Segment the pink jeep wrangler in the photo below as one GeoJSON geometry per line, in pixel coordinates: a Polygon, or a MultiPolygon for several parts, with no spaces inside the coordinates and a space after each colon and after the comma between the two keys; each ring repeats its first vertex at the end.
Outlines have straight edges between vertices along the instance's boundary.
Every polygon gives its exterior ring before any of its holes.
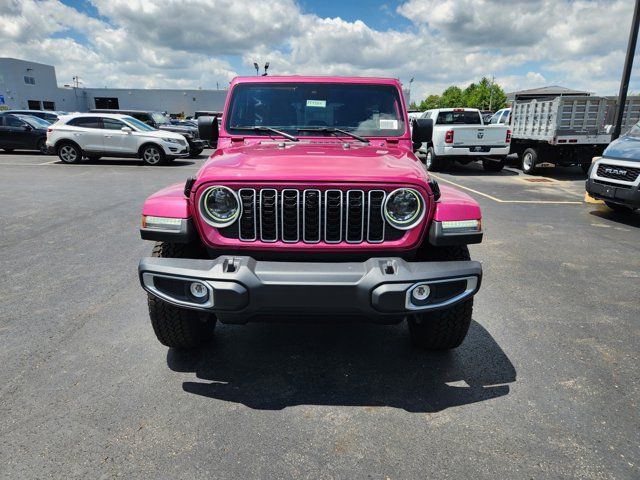
{"type": "Polygon", "coordinates": [[[480,263],[470,260],[467,244],[482,241],[480,206],[464,193],[436,184],[413,152],[431,138],[432,120],[417,120],[410,128],[400,84],[394,78],[293,77],[238,77],[231,84],[220,126],[212,116],[199,118],[200,136],[218,147],[194,178],[160,191],[147,199],[142,212],[141,238],[156,241],[152,256],[141,259],[138,276],[147,293],[151,323],[160,342],[170,347],[192,348],[210,339],[217,319],[224,323],[245,323],[249,321],[364,320],[387,324],[407,320],[414,344],[427,350],[456,348],[465,338],[472,316],[473,297],[480,287],[482,272],[480,263]]]}

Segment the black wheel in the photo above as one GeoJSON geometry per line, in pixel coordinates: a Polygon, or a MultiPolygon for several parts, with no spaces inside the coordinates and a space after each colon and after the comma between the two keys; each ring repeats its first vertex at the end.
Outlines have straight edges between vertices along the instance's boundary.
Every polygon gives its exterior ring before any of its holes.
{"type": "Polygon", "coordinates": [[[433,147],[429,147],[425,156],[425,168],[429,171],[437,171],[440,167],[440,160],[436,156],[433,147]]]}
{"type": "MultiPolygon", "coordinates": [[[[445,350],[455,348],[461,344],[467,334],[472,317],[473,298],[449,308],[432,312],[410,315],[407,320],[411,337],[414,344],[419,348],[427,350],[445,350]]],[[[471,259],[467,245],[439,247],[427,246],[418,252],[418,261],[466,261],[471,259]]]]}
{"type": "Polygon", "coordinates": [[[526,174],[534,174],[536,171],[536,166],[538,162],[538,155],[536,150],[532,148],[528,148],[522,153],[521,165],[522,171],[526,174]]]}
{"type": "MultiPolygon", "coordinates": [[[[206,343],[212,339],[217,317],[212,314],[181,308],[168,303],[148,293],[148,303],[150,320],[157,338],[165,346],[181,349],[188,349],[197,347],[206,343]]],[[[181,258],[193,258],[192,251],[188,245],[159,242],[154,247],[152,256],[158,257],[181,258]]]]}
{"type": "Polygon", "coordinates": [[[164,152],[160,146],[154,145],[146,145],[141,151],[141,157],[144,162],[148,165],[156,166],[157,165],[161,165],[166,163],[166,157],[164,152]]]}
{"type": "Polygon", "coordinates": [[[80,162],[82,158],[82,153],[76,145],[72,143],[64,143],[59,145],[57,150],[59,158],[63,163],[72,164],[80,162]]]}
{"type": "Polygon", "coordinates": [[[582,171],[586,174],[588,175],[591,165],[591,163],[582,163],[581,166],[582,171]]]}
{"type": "Polygon", "coordinates": [[[37,148],[41,154],[47,155],[48,153],[48,149],[46,143],[46,139],[44,138],[42,139],[40,139],[37,144],[37,148]]]}
{"type": "Polygon", "coordinates": [[[197,157],[202,153],[203,149],[198,149],[190,151],[189,158],[192,158],[197,157]]]}
{"type": "Polygon", "coordinates": [[[482,164],[485,171],[490,172],[498,172],[502,171],[505,165],[505,160],[503,157],[502,159],[495,161],[497,160],[488,160],[486,159],[482,160],[482,164]]]}
{"type": "Polygon", "coordinates": [[[612,210],[619,213],[629,213],[635,210],[631,207],[625,205],[619,204],[613,202],[605,201],[605,205],[612,210]]]}

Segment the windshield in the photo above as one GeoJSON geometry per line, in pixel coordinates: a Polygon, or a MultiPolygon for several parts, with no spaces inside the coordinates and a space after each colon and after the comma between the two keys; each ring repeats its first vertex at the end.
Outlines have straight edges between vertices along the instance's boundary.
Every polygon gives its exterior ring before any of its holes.
{"type": "Polygon", "coordinates": [[[151,114],[152,118],[156,124],[163,125],[169,125],[170,121],[169,117],[166,116],[161,113],[157,112],[152,112],[151,114]]]}
{"type": "Polygon", "coordinates": [[[129,116],[127,116],[123,118],[124,121],[129,124],[137,130],[140,131],[155,131],[156,129],[152,127],[141,121],[129,116]]]}
{"type": "Polygon", "coordinates": [[[497,124],[499,121],[502,115],[502,110],[497,112],[490,118],[490,119],[488,123],[491,124],[497,124]]]}
{"type": "MultiPolygon", "coordinates": [[[[228,114],[225,119],[225,125],[228,132],[234,134],[246,134],[247,127],[269,127],[299,135],[319,135],[318,131],[298,131],[302,129],[329,127],[367,136],[398,136],[404,134],[405,127],[401,104],[397,88],[390,85],[373,85],[322,83],[295,83],[272,83],[240,84],[234,88],[228,114]]],[[[268,131],[260,131],[259,135],[274,135],[268,131]]]]}
{"type": "Polygon", "coordinates": [[[449,111],[445,112],[440,112],[437,119],[436,124],[481,124],[481,120],[479,112],[473,111],[449,111]]]}
{"type": "Polygon", "coordinates": [[[14,115],[19,118],[33,127],[41,129],[51,127],[51,123],[45,120],[35,116],[18,114],[19,115],[14,115]]]}

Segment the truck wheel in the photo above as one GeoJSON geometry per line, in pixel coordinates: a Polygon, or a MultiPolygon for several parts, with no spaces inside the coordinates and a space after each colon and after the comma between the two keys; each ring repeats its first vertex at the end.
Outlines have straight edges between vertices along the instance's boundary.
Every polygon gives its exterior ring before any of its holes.
{"type": "Polygon", "coordinates": [[[142,149],[141,153],[141,157],[144,162],[148,165],[154,166],[159,165],[166,163],[166,157],[164,151],[159,146],[151,144],[153,145],[147,145],[142,149]]]}
{"type": "Polygon", "coordinates": [[[521,164],[522,171],[526,174],[534,174],[536,171],[536,165],[538,162],[538,155],[536,150],[532,148],[528,148],[523,152],[521,164]]]}
{"type": "Polygon", "coordinates": [[[486,160],[482,160],[482,164],[485,171],[490,172],[498,172],[502,171],[505,165],[505,160],[503,157],[502,159],[498,161],[486,160]]]}
{"type": "Polygon", "coordinates": [[[190,151],[189,158],[193,158],[197,157],[202,153],[203,149],[198,149],[190,151]]]}
{"type": "MultiPolygon", "coordinates": [[[[168,303],[148,293],[148,303],[150,320],[157,338],[164,345],[172,348],[183,349],[188,349],[197,347],[211,340],[216,322],[216,317],[212,314],[181,308],[168,303]]],[[[188,245],[160,242],[155,245],[152,253],[153,257],[190,258],[188,245]]]]}
{"type": "Polygon", "coordinates": [[[82,153],[76,145],[72,143],[64,143],[58,147],[58,155],[61,161],[64,163],[72,164],[80,162],[82,158],[82,153]]]}
{"type": "MultiPolygon", "coordinates": [[[[466,336],[472,317],[473,298],[444,310],[410,315],[407,320],[412,341],[419,348],[429,350],[445,350],[454,348],[460,345],[466,336]]],[[[467,245],[436,247],[428,245],[418,252],[418,261],[467,261],[471,259],[467,245]]]]}
{"type": "Polygon", "coordinates": [[[434,151],[432,147],[429,147],[425,156],[425,166],[426,170],[431,171],[438,171],[440,165],[440,161],[436,156],[434,151]]]}

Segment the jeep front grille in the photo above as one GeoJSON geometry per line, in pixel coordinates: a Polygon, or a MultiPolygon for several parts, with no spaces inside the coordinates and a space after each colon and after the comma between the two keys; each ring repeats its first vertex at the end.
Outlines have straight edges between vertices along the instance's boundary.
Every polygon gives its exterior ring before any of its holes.
{"type": "Polygon", "coordinates": [[[637,179],[640,174],[640,168],[618,166],[614,165],[603,164],[599,164],[597,170],[597,176],[604,178],[609,178],[617,180],[629,182],[633,182],[637,179]]]}
{"type": "Polygon", "coordinates": [[[323,242],[333,244],[344,242],[352,244],[365,243],[377,243],[401,239],[405,232],[388,226],[383,217],[382,208],[386,194],[385,190],[375,189],[370,190],[304,189],[282,189],[266,188],[258,190],[247,188],[240,188],[238,193],[242,207],[242,213],[237,223],[229,227],[219,229],[220,234],[228,238],[237,238],[245,242],[276,242],[295,243],[302,242],[310,244],[323,242]]]}

